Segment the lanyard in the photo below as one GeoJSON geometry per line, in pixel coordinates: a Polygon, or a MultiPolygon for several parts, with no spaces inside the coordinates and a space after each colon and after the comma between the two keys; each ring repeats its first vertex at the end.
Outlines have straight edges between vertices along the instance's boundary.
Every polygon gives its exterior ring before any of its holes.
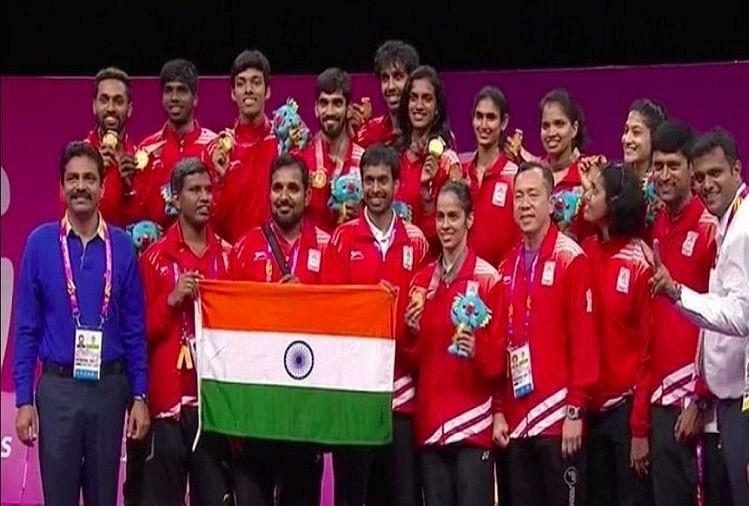
{"type": "MultiPolygon", "coordinates": [[[[315,170],[326,170],[323,154],[322,137],[318,135],[315,141],[315,152],[316,164],[317,166],[315,170]]],[[[341,148],[339,155],[336,159],[336,165],[331,180],[337,179],[342,174],[345,159],[344,154],[348,147],[348,143],[344,143],[341,148]]]]}
{"type": "MultiPolygon", "coordinates": [[[[523,249],[517,255],[513,271],[510,290],[510,303],[508,309],[508,341],[511,348],[513,347],[514,337],[514,307],[515,291],[518,272],[520,267],[521,257],[525,254],[523,249]]],[[[533,281],[535,277],[535,272],[539,256],[539,252],[537,252],[531,266],[530,277],[526,277],[526,304],[524,321],[523,326],[523,340],[521,344],[527,343],[528,339],[531,307],[531,292],[533,281]]],[[[523,270],[525,274],[525,268],[523,270]]]]}
{"type": "Polygon", "coordinates": [[[738,210],[743,202],[749,195],[749,186],[745,186],[741,192],[737,192],[737,194],[734,200],[729,208],[729,213],[723,237],[726,235],[732,222],[736,215],[738,210]]]}
{"type": "MultiPolygon", "coordinates": [[[[65,222],[65,218],[61,221],[59,239],[63,258],[64,270],[66,281],[66,288],[68,293],[72,316],[75,321],[77,326],[80,327],[80,307],[77,295],[77,288],[73,276],[72,266],[67,238],[65,222]]],[[[99,329],[103,328],[108,312],[111,300],[112,288],[112,246],[111,237],[109,229],[103,221],[102,224],[104,231],[105,254],[106,262],[104,277],[104,289],[100,314],[100,324],[99,329]]]]}
{"type": "MultiPolygon", "coordinates": [[[[287,259],[290,274],[294,275],[296,273],[296,269],[302,237],[300,236],[292,247],[289,256],[287,259]],[[289,257],[291,261],[289,263],[289,257]]],[[[267,254],[269,259],[271,258],[275,259],[272,249],[270,245],[268,245],[267,250],[267,254]]]]}

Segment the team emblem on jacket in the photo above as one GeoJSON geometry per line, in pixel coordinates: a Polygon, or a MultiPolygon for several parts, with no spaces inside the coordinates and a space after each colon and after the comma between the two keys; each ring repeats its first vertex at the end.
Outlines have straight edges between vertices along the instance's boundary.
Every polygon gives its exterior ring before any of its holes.
{"type": "Polygon", "coordinates": [[[291,342],[284,353],[284,363],[287,374],[295,380],[302,380],[308,377],[312,371],[314,364],[314,355],[312,349],[309,344],[300,340],[291,342]]]}

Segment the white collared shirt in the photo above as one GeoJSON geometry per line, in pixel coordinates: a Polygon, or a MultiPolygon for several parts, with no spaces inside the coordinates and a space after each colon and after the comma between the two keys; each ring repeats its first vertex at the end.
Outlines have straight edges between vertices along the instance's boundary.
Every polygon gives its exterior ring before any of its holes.
{"type": "MultiPolygon", "coordinates": [[[[720,219],[718,229],[718,260],[710,272],[708,293],[702,295],[683,285],[679,307],[687,318],[704,329],[702,356],[703,373],[710,391],[720,399],[736,399],[741,397],[748,385],[749,379],[749,197],[742,202],[728,228],[729,210],[720,219]]],[[[744,189],[743,183],[736,196],[744,189]]]]}
{"type": "Polygon", "coordinates": [[[387,230],[383,232],[370,220],[368,211],[365,207],[364,217],[375,239],[377,245],[382,255],[384,261],[386,254],[394,239],[396,216],[394,212],[392,214],[392,218],[387,230]]]}

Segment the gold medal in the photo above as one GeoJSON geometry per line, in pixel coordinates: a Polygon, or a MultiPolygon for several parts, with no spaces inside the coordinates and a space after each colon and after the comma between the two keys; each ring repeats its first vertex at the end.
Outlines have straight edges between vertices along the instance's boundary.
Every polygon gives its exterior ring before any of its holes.
{"type": "Polygon", "coordinates": [[[324,168],[319,168],[314,172],[312,174],[312,178],[311,182],[313,187],[317,189],[321,189],[326,185],[327,181],[327,176],[326,172],[324,168]]]}
{"type": "Polygon", "coordinates": [[[371,101],[370,97],[362,97],[361,102],[361,107],[363,116],[365,121],[369,120],[372,115],[372,108],[371,101]]]}
{"type": "Polygon", "coordinates": [[[412,291],[410,298],[412,304],[419,306],[424,306],[426,298],[426,291],[420,288],[417,288],[412,291]]]}
{"type": "Polygon", "coordinates": [[[116,149],[117,145],[118,145],[119,141],[118,135],[113,131],[109,130],[102,136],[101,141],[101,146],[113,149],[116,149]]]}
{"type": "Polygon", "coordinates": [[[430,140],[428,144],[428,153],[436,158],[440,158],[444,152],[446,145],[445,141],[441,137],[437,137],[430,140]]]}
{"type": "Polygon", "coordinates": [[[219,135],[218,142],[221,150],[225,153],[230,153],[234,145],[234,137],[230,130],[225,130],[219,135]]]}
{"type": "Polygon", "coordinates": [[[136,168],[139,170],[143,170],[148,165],[149,157],[148,153],[144,149],[140,149],[136,151],[134,158],[135,157],[136,168]]]}

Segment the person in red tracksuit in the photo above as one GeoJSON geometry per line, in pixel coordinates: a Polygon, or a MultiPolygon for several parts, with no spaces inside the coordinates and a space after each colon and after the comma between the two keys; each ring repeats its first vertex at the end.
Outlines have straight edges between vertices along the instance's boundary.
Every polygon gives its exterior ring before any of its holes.
{"type": "Polygon", "coordinates": [[[479,91],[474,100],[473,115],[473,125],[477,146],[474,156],[464,164],[464,171],[469,181],[474,207],[474,222],[469,234],[469,244],[479,257],[484,259],[494,266],[498,266],[504,257],[520,239],[519,231],[514,221],[512,201],[513,189],[512,179],[518,168],[500,148],[504,143],[505,132],[509,119],[509,105],[502,91],[495,87],[487,86],[479,91]]]}
{"type": "Polygon", "coordinates": [[[162,95],[162,105],[168,116],[168,120],[162,129],[144,139],[138,146],[138,150],[148,154],[147,166],[143,169],[146,181],[143,195],[146,218],[166,229],[175,221],[177,213],[172,203],[170,188],[170,180],[172,169],[179,160],[189,157],[202,157],[205,146],[217,135],[210,130],[201,127],[194,118],[194,110],[198,100],[198,73],[194,63],[180,59],[167,61],[160,71],[160,80],[162,95]]]}
{"type": "Polygon", "coordinates": [[[403,91],[398,112],[398,122],[401,128],[400,134],[394,146],[400,154],[400,162],[401,174],[399,187],[395,197],[399,208],[408,208],[409,219],[423,231],[435,251],[439,248],[434,217],[436,198],[442,186],[449,180],[463,180],[460,162],[454,149],[455,143],[448,121],[445,90],[437,73],[431,66],[418,66],[411,74],[403,91]],[[430,141],[440,138],[443,143],[443,153],[429,151],[430,141]]]}
{"type": "MultiPolygon", "coordinates": [[[[545,154],[541,159],[551,167],[554,175],[554,190],[553,194],[556,205],[561,206],[565,192],[573,192],[581,199],[585,184],[585,168],[583,162],[585,158],[582,153],[587,140],[587,134],[583,109],[566,89],[554,89],[546,94],[539,103],[540,123],[540,136],[545,154]]],[[[558,211],[555,217],[556,226],[579,242],[596,233],[595,226],[585,222],[579,209],[562,214],[558,211]]],[[[537,161],[538,159],[521,148],[517,156],[521,161],[537,161]]]]}
{"type": "Polygon", "coordinates": [[[387,108],[387,113],[364,121],[364,112],[361,104],[352,104],[353,113],[351,123],[356,132],[355,141],[364,148],[377,144],[391,145],[396,141],[398,134],[398,113],[404,88],[409,75],[419,64],[419,55],[414,47],[400,40],[387,40],[377,49],[374,60],[374,70],[375,76],[379,81],[383,100],[387,108]]]}
{"type": "Polygon", "coordinates": [[[194,453],[192,447],[199,425],[197,382],[194,346],[194,330],[193,300],[200,279],[227,279],[229,245],[216,236],[208,225],[212,205],[211,178],[205,165],[197,158],[187,158],[176,165],[171,179],[178,219],[159,241],[151,245],[141,257],[140,263],[143,276],[145,297],[149,301],[146,313],[146,329],[148,341],[149,376],[149,408],[153,423],[146,444],[149,449],[144,465],[143,504],[183,504],[189,478],[191,501],[196,504],[221,504],[228,487],[221,464],[228,458],[228,447],[225,437],[204,432],[194,453]]]}
{"type": "Polygon", "coordinates": [[[504,340],[493,324],[475,329],[465,328],[458,330],[450,315],[461,297],[476,296],[488,306],[492,303],[492,291],[500,279],[496,269],[479,257],[468,245],[467,236],[473,220],[473,214],[470,190],[464,183],[448,183],[441,189],[437,202],[437,230],[442,249],[440,257],[416,273],[411,290],[411,301],[405,314],[410,336],[409,354],[416,365],[418,379],[415,417],[416,441],[421,447],[421,462],[425,496],[427,506],[489,506],[494,504],[492,442],[493,394],[506,365],[503,356],[504,340]],[[447,351],[454,343],[463,356],[447,351]]]}
{"type": "Polygon", "coordinates": [[[138,198],[138,190],[142,190],[142,172],[137,170],[134,159],[135,147],[126,132],[126,125],[132,113],[129,76],[119,68],[107,67],[97,73],[95,79],[95,92],[93,102],[93,111],[97,126],[89,132],[85,140],[99,151],[105,163],[104,191],[100,205],[102,214],[107,222],[123,228],[143,217],[142,200],[138,198]],[[115,144],[110,144],[110,136],[107,136],[107,142],[102,144],[102,139],[108,134],[114,135],[115,144]]]}
{"type": "MultiPolygon", "coordinates": [[[[320,280],[323,252],[329,241],[329,235],[311,223],[305,214],[310,199],[309,172],[302,159],[295,155],[281,154],[273,163],[270,169],[269,195],[271,218],[262,225],[249,230],[233,247],[230,259],[230,276],[233,280],[262,282],[318,284],[320,280]],[[274,252],[273,239],[279,248],[274,252]]],[[[273,505],[276,485],[279,506],[319,506],[323,465],[321,448],[317,445],[250,440],[242,440],[232,444],[232,472],[238,504],[273,505]]]]}
{"type": "Polygon", "coordinates": [[[329,208],[329,200],[331,196],[331,187],[339,177],[352,173],[359,174],[359,165],[364,150],[349,135],[347,129],[347,113],[351,99],[351,83],[349,75],[339,68],[328,68],[318,76],[316,86],[315,115],[320,125],[320,130],[311,140],[309,145],[299,153],[310,170],[311,198],[309,209],[309,216],[313,223],[327,232],[332,232],[339,223],[353,219],[359,214],[359,204],[346,203],[345,211],[343,215],[329,208]]]}
{"type": "Polygon", "coordinates": [[[651,300],[649,282],[653,272],[642,253],[639,236],[645,204],[639,178],[632,164],[607,164],[591,181],[591,186],[584,196],[584,218],[599,228],[598,235],[590,237],[582,244],[591,264],[591,278],[594,292],[596,325],[601,354],[601,375],[590,410],[588,444],[588,464],[589,500],[592,504],[653,505],[652,486],[649,476],[650,394],[646,360],[651,337],[651,300]]]}
{"type": "Polygon", "coordinates": [[[593,296],[590,283],[588,259],[578,244],[562,233],[551,221],[551,200],[554,181],[552,171],[545,163],[531,162],[520,165],[514,181],[514,215],[523,235],[523,243],[511,251],[500,266],[501,285],[497,314],[499,329],[506,329],[510,378],[496,397],[493,437],[500,446],[508,448],[510,503],[520,505],[585,504],[586,487],[585,482],[584,419],[599,373],[599,356],[593,321],[593,296]]]}
{"type": "MultiPolygon", "coordinates": [[[[393,198],[398,186],[399,176],[398,156],[393,149],[382,145],[374,145],[367,149],[362,159],[362,173],[364,192],[364,209],[361,216],[338,227],[324,253],[322,282],[326,284],[372,284],[383,283],[396,293],[397,314],[403,314],[407,300],[407,292],[413,276],[426,256],[428,247],[425,237],[417,227],[398,218],[392,208],[393,198]]],[[[374,449],[357,447],[339,449],[333,453],[336,504],[345,506],[366,504],[407,506],[418,505],[420,490],[417,468],[416,452],[413,444],[412,419],[415,384],[402,354],[402,347],[405,325],[402,320],[395,320],[396,349],[393,400],[393,441],[391,446],[374,449]]]]}
{"type": "MultiPolygon", "coordinates": [[[[701,408],[707,408],[706,391],[695,366],[700,333],[700,329],[685,318],[666,296],[653,298],[653,337],[649,373],[651,378],[653,483],[656,506],[693,504],[696,500],[698,482],[695,446],[702,434],[704,421],[712,415],[711,411],[702,412],[701,408]]],[[[653,134],[653,176],[657,193],[665,208],[658,213],[651,232],[654,248],[656,243],[661,262],[681,283],[700,293],[708,292],[709,274],[715,258],[717,221],[708,211],[699,197],[692,195],[689,156],[694,137],[688,125],[675,121],[665,121],[653,134]]],[[[719,451],[718,434],[704,434],[705,451],[719,451]]],[[[708,495],[713,493],[708,485],[708,495]]],[[[707,497],[709,504],[716,504],[707,497]]]]}
{"type": "Polygon", "coordinates": [[[237,106],[238,116],[230,135],[233,139],[231,149],[226,151],[219,146],[220,139],[216,138],[207,145],[204,154],[204,160],[216,176],[215,201],[213,221],[218,234],[231,243],[235,242],[247,231],[262,224],[269,218],[268,195],[269,174],[271,165],[278,154],[278,142],[272,132],[271,122],[265,113],[266,100],[270,98],[270,63],[264,54],[257,50],[245,50],[236,57],[230,70],[231,96],[237,106]]]}

